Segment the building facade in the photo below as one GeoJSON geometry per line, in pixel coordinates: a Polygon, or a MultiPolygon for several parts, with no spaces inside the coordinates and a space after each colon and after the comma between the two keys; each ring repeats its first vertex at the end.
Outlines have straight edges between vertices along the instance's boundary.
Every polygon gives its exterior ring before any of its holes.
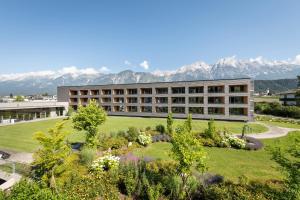
{"type": "Polygon", "coordinates": [[[253,121],[253,81],[246,78],[244,79],[214,80],[194,81],[146,83],[126,84],[97,85],[77,86],[64,86],[58,87],[57,96],[59,102],[67,102],[76,110],[80,104],[84,106],[88,104],[89,100],[94,99],[107,111],[108,115],[129,116],[158,117],[166,117],[169,112],[172,112],[175,118],[185,118],[190,113],[196,119],[213,119],[228,120],[253,121]]]}
{"type": "Polygon", "coordinates": [[[68,110],[68,105],[70,105],[66,102],[37,102],[31,101],[33,102],[20,102],[4,103],[0,103],[0,124],[4,124],[13,123],[21,121],[28,121],[38,119],[48,118],[61,116],[65,116],[68,110]]]}

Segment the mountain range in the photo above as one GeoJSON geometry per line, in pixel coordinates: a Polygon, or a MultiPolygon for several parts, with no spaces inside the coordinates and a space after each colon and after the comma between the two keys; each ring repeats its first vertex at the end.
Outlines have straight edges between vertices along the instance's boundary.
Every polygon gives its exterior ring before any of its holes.
{"type": "Polygon", "coordinates": [[[106,68],[97,69],[91,68],[83,69],[79,69],[75,67],[69,67],[56,71],[43,71],[26,73],[12,74],[0,74],[0,95],[7,95],[11,93],[16,94],[21,94],[25,95],[30,94],[44,93],[55,94],[57,86],[65,85],[110,84],[129,83],[152,82],[177,81],[226,79],[250,77],[255,80],[255,91],[262,91],[269,88],[274,92],[295,88],[297,84],[296,77],[300,72],[300,54],[295,59],[291,60],[275,61],[270,61],[260,57],[253,59],[240,60],[235,57],[230,57],[221,59],[214,64],[207,64],[201,61],[188,65],[183,66],[173,71],[161,71],[157,70],[152,72],[135,72],[131,70],[127,70],[117,73],[108,73],[106,68]]]}

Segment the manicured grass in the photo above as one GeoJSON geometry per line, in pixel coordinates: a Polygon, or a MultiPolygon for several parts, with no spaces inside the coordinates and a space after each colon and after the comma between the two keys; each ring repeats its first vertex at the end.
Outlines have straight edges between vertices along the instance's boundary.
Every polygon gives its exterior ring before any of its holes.
{"type": "MultiPolygon", "coordinates": [[[[271,160],[271,157],[266,148],[258,151],[251,151],[241,150],[222,148],[213,148],[205,147],[205,152],[206,150],[208,158],[207,161],[208,171],[212,173],[219,174],[230,180],[237,181],[240,176],[245,175],[249,180],[253,180],[264,181],[270,179],[281,179],[282,177],[281,173],[277,170],[277,164],[271,160]]],[[[171,144],[169,143],[162,142],[158,143],[154,143],[149,146],[145,148],[135,150],[134,154],[141,157],[151,157],[157,159],[171,159],[169,155],[170,154],[171,144]]],[[[279,145],[284,148],[290,145],[292,140],[296,137],[300,139],[300,132],[292,132],[287,136],[282,138],[263,140],[263,143],[267,146],[273,147],[279,145]]]]}
{"type": "Polygon", "coordinates": [[[286,122],[282,122],[266,121],[262,121],[263,123],[275,126],[283,127],[287,128],[291,128],[300,129],[300,125],[298,124],[294,124],[286,122]]]}
{"type": "MultiPolygon", "coordinates": [[[[55,125],[55,123],[62,121],[62,119],[57,119],[53,120],[49,120],[27,123],[11,125],[12,126],[4,126],[0,127],[0,148],[3,149],[32,152],[36,149],[38,144],[33,138],[33,134],[38,131],[42,131],[46,132],[47,130],[55,125]]],[[[114,132],[122,130],[127,130],[129,126],[134,126],[138,128],[145,128],[149,126],[153,128],[158,124],[162,124],[166,125],[166,118],[151,118],[129,117],[108,117],[107,121],[100,128],[100,133],[107,133],[114,132]]],[[[216,125],[219,130],[226,128],[233,133],[241,133],[242,128],[244,124],[243,122],[234,122],[216,121],[216,125]]],[[[73,133],[69,138],[70,141],[84,141],[84,133],[73,130],[71,120],[65,120],[65,130],[73,133]]],[[[203,131],[207,126],[207,121],[203,120],[193,120],[193,130],[198,131],[203,131]]],[[[252,133],[258,133],[267,131],[267,128],[261,125],[257,124],[249,124],[252,129],[252,133]]],[[[175,121],[175,126],[183,122],[185,120],[177,119],[175,121]]]]}

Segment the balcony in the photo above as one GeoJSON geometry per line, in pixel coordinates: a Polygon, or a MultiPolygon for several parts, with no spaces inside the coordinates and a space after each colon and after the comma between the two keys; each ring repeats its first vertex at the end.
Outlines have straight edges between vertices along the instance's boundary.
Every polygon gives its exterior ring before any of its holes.
{"type": "Polygon", "coordinates": [[[159,104],[168,104],[168,97],[156,97],[156,103],[159,104]]]}
{"type": "Polygon", "coordinates": [[[173,87],[172,90],[172,94],[185,94],[185,87],[173,87]]]}
{"type": "Polygon", "coordinates": [[[102,106],[103,109],[107,112],[111,112],[111,106],[102,106]]]}
{"type": "Polygon", "coordinates": [[[123,105],[119,106],[114,106],[114,111],[117,112],[124,112],[124,110],[125,110],[123,105]]]}
{"type": "Polygon", "coordinates": [[[172,104],[185,104],[185,97],[172,97],[172,104]]]}
{"type": "Polygon", "coordinates": [[[155,108],[157,113],[168,113],[168,107],[157,107],[155,108]]]}
{"type": "Polygon", "coordinates": [[[138,92],[138,90],[136,89],[127,89],[127,94],[130,95],[136,95],[138,92]]]}
{"type": "Polygon", "coordinates": [[[100,91],[98,90],[92,90],[90,91],[91,95],[95,95],[93,96],[98,95],[100,94],[100,91]]]}
{"type": "Polygon", "coordinates": [[[223,97],[208,97],[208,104],[224,104],[225,100],[225,98],[223,97]]]}
{"type": "Polygon", "coordinates": [[[189,107],[189,113],[194,114],[204,114],[204,110],[203,107],[189,107]]]}
{"type": "Polygon", "coordinates": [[[200,87],[189,87],[189,94],[196,94],[203,93],[204,89],[204,87],[202,86],[198,86],[200,87]]]}
{"type": "Polygon", "coordinates": [[[115,97],[114,99],[114,103],[124,103],[124,98],[122,97],[115,97]]]}
{"type": "Polygon", "coordinates": [[[128,97],[127,99],[127,103],[138,103],[138,98],[136,97],[128,97]]]}
{"type": "Polygon", "coordinates": [[[168,88],[156,88],[156,94],[168,94],[168,88]]]}
{"type": "Polygon", "coordinates": [[[172,107],[171,109],[172,113],[177,114],[184,114],[185,112],[185,107],[172,107]]]}
{"type": "Polygon", "coordinates": [[[69,96],[74,96],[78,95],[78,91],[76,90],[70,90],[69,94],[71,95],[69,96]]]}
{"type": "Polygon", "coordinates": [[[127,112],[137,112],[138,111],[137,106],[127,106],[127,112]]]}
{"type": "Polygon", "coordinates": [[[103,97],[105,98],[102,98],[102,103],[111,103],[111,98],[107,97],[103,97]]]}
{"type": "Polygon", "coordinates": [[[88,90],[80,90],[80,95],[83,96],[89,95],[88,94],[88,90]]]}
{"type": "Polygon", "coordinates": [[[152,107],[150,106],[141,106],[141,112],[152,113],[152,107]]]}
{"type": "Polygon", "coordinates": [[[111,95],[112,93],[110,89],[103,89],[102,92],[103,95],[111,95]]]}
{"type": "Polygon", "coordinates": [[[248,100],[248,97],[246,96],[230,96],[229,99],[229,103],[232,104],[247,104],[248,100]]]}
{"type": "Polygon", "coordinates": [[[141,99],[141,103],[152,103],[152,97],[142,97],[141,99]]]}
{"type": "Polygon", "coordinates": [[[248,85],[230,85],[229,88],[229,93],[244,93],[248,92],[248,85]]]}
{"type": "Polygon", "coordinates": [[[189,103],[192,104],[203,104],[204,100],[204,98],[202,97],[189,97],[189,103]]]}
{"type": "Polygon", "coordinates": [[[115,89],[114,92],[115,95],[124,95],[124,89],[115,89]]]}
{"type": "Polygon", "coordinates": [[[141,94],[152,94],[152,88],[141,88],[141,94]]]}
{"type": "Polygon", "coordinates": [[[225,113],[225,108],[221,107],[208,107],[208,114],[211,115],[224,115],[225,113]]]}
{"type": "Polygon", "coordinates": [[[246,116],[248,115],[248,109],[246,108],[229,108],[229,114],[231,115],[246,116]]]}
{"type": "Polygon", "coordinates": [[[208,86],[208,93],[224,93],[224,86],[208,86]]]}

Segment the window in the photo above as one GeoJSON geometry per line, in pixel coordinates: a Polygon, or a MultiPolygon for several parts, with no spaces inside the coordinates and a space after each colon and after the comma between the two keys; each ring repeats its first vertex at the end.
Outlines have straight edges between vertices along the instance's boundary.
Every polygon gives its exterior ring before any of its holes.
{"type": "Polygon", "coordinates": [[[129,95],[133,95],[137,94],[137,89],[127,89],[127,94],[129,95]]]}
{"type": "Polygon", "coordinates": [[[238,115],[247,116],[247,108],[229,108],[229,114],[232,115],[238,115]]]}
{"type": "Polygon", "coordinates": [[[152,88],[141,88],[141,94],[152,94],[152,88]]]}
{"type": "Polygon", "coordinates": [[[78,95],[78,91],[74,90],[70,90],[70,95],[78,95]]]}
{"type": "Polygon", "coordinates": [[[152,111],[152,107],[150,106],[141,106],[141,112],[146,112],[151,113],[152,111]]]}
{"type": "Polygon", "coordinates": [[[111,106],[102,106],[103,109],[107,112],[111,112],[111,106]]]}
{"type": "Polygon", "coordinates": [[[87,95],[88,95],[88,90],[80,90],[80,95],[84,95],[82,96],[87,95]]]}
{"type": "Polygon", "coordinates": [[[159,104],[167,104],[168,102],[168,97],[156,97],[156,103],[159,104]]]}
{"type": "Polygon", "coordinates": [[[208,107],[208,114],[213,115],[224,115],[225,114],[224,109],[225,108],[219,107],[208,107]]]}
{"type": "Polygon", "coordinates": [[[156,88],[156,94],[168,94],[168,88],[156,88]]]}
{"type": "Polygon", "coordinates": [[[171,109],[173,114],[174,113],[180,114],[181,112],[181,114],[185,113],[185,107],[172,107],[171,109]]]}
{"type": "Polygon", "coordinates": [[[244,96],[230,96],[229,99],[229,103],[232,104],[247,104],[248,97],[244,96]]]}
{"type": "Polygon", "coordinates": [[[208,93],[224,93],[224,86],[208,86],[208,93]]]}
{"type": "Polygon", "coordinates": [[[109,89],[103,89],[102,92],[103,95],[111,95],[111,90],[109,89]]]}
{"type": "Polygon", "coordinates": [[[137,103],[138,101],[137,97],[128,97],[127,99],[127,103],[137,103]]]}
{"type": "Polygon", "coordinates": [[[127,106],[127,111],[130,112],[137,112],[137,106],[127,106]]]}
{"type": "Polygon", "coordinates": [[[176,87],[172,88],[172,93],[175,94],[185,94],[185,87],[176,87]]]}
{"type": "Polygon", "coordinates": [[[189,87],[189,93],[192,94],[199,93],[203,93],[203,86],[199,86],[201,87],[189,87]]]}
{"type": "Polygon", "coordinates": [[[91,90],[91,95],[99,95],[99,90],[91,90]]]}
{"type": "Polygon", "coordinates": [[[77,103],[78,101],[78,99],[76,98],[70,98],[70,103],[77,103]]]}
{"type": "Polygon", "coordinates": [[[122,97],[118,97],[114,98],[114,103],[124,103],[124,98],[122,97]]]}
{"type": "Polygon", "coordinates": [[[208,97],[208,103],[211,104],[224,104],[224,97],[208,97]]]}
{"type": "Polygon", "coordinates": [[[196,114],[204,114],[204,110],[203,107],[189,107],[189,113],[196,114]]]}
{"type": "Polygon", "coordinates": [[[124,95],[124,90],[122,89],[115,89],[114,92],[115,95],[124,95]]]}
{"type": "Polygon", "coordinates": [[[83,103],[88,103],[88,98],[80,98],[80,102],[83,103]]]}
{"type": "Polygon", "coordinates": [[[185,102],[185,97],[172,97],[172,103],[175,104],[184,104],[185,102]]]}
{"type": "Polygon", "coordinates": [[[142,103],[152,103],[152,97],[142,97],[141,100],[142,103]]]}
{"type": "Polygon", "coordinates": [[[102,103],[110,103],[111,102],[111,98],[107,97],[106,98],[102,98],[102,103]]]}
{"type": "Polygon", "coordinates": [[[189,97],[189,103],[192,104],[203,104],[203,97],[189,97]]]}
{"type": "Polygon", "coordinates": [[[247,85],[230,85],[229,88],[229,92],[232,93],[238,93],[247,92],[247,85]]]}
{"type": "Polygon", "coordinates": [[[114,111],[117,112],[124,112],[124,106],[122,105],[120,106],[114,106],[114,111]]]}
{"type": "Polygon", "coordinates": [[[156,112],[159,113],[168,113],[168,107],[156,107],[156,112]]]}

